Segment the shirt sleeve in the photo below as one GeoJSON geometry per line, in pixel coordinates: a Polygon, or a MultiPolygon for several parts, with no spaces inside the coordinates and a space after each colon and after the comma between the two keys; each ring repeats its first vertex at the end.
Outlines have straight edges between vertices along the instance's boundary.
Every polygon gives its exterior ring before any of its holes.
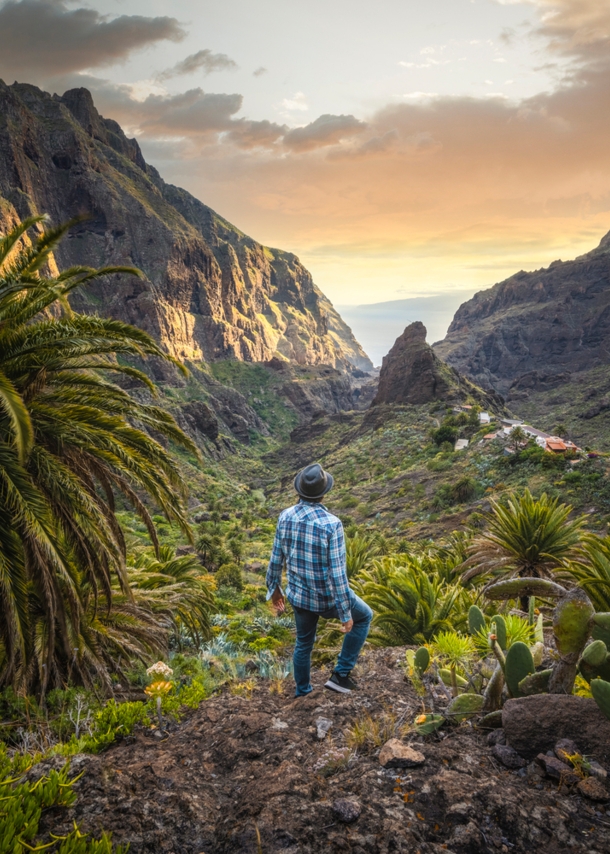
{"type": "Polygon", "coordinates": [[[340,621],[344,623],[351,619],[351,611],[349,597],[349,584],[346,571],[346,551],[343,525],[339,522],[334,528],[329,539],[329,580],[334,593],[334,599],[340,621]]]}
{"type": "Polygon", "coordinates": [[[280,532],[280,523],[278,522],[276,529],[272,551],[266,576],[266,583],[268,590],[266,598],[268,601],[277,587],[283,593],[281,586],[282,575],[284,563],[284,555],[282,550],[280,532]]]}

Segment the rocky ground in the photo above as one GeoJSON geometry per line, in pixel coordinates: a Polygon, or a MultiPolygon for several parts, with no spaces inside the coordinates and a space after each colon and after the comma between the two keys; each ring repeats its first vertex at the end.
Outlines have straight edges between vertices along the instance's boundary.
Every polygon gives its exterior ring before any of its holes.
{"type": "MultiPolygon", "coordinates": [[[[270,682],[259,681],[249,697],[225,692],[205,702],[190,718],[174,726],[164,740],[144,732],[101,755],[74,757],[73,770],[85,773],[75,786],[79,797],[74,809],[48,812],[42,822],[46,831],[65,832],[75,820],[87,831],[112,830],[114,842],[130,843],[132,854],[227,854],[231,852],[310,854],[317,852],[408,852],[412,854],[485,854],[489,852],[522,852],[596,854],[610,851],[610,804],[583,796],[578,777],[568,779],[560,768],[555,777],[545,775],[543,759],[527,763],[505,748],[503,731],[482,732],[466,722],[425,738],[400,729],[422,711],[422,702],[403,676],[404,649],[370,651],[359,666],[360,690],[346,697],[321,688],[329,671],[314,672],[315,691],[306,698],[293,699],[291,682],[280,696],[269,691],[270,682]],[[416,767],[391,767],[397,750],[361,749],[347,762],[345,730],[367,715],[394,721],[394,734],[414,749],[404,761],[416,767]],[[509,770],[501,760],[521,767],[509,770]]],[[[605,783],[595,778],[599,797],[606,799],[605,783]]],[[[547,756],[547,771],[554,774],[552,756],[547,756]]]]}

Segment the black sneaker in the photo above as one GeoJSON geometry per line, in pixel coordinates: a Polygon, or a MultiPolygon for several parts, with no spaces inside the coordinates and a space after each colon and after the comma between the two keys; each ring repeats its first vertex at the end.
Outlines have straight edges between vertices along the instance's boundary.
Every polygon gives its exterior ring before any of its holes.
{"type": "Polygon", "coordinates": [[[351,679],[349,675],[343,676],[334,671],[329,679],[325,684],[325,687],[340,693],[350,694],[352,690],[358,689],[355,681],[351,679]]]}

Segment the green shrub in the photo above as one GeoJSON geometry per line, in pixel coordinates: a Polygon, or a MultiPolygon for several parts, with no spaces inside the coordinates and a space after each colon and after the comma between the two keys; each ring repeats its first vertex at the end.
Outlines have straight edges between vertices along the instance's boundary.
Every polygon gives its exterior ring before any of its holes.
{"type": "Polygon", "coordinates": [[[242,591],[244,586],[242,574],[236,563],[224,563],[218,570],[215,575],[215,579],[218,587],[230,587],[238,591],[242,591]]]}
{"type": "Polygon", "coordinates": [[[453,447],[458,436],[459,432],[457,428],[448,424],[443,424],[437,429],[432,431],[431,436],[434,443],[439,446],[446,442],[450,443],[453,447]]]}

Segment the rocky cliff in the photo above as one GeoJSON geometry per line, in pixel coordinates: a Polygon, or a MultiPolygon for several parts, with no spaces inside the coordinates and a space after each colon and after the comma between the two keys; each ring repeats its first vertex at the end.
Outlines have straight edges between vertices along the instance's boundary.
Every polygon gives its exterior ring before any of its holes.
{"type": "Polygon", "coordinates": [[[492,393],[486,394],[438,357],[432,347],[426,343],[426,327],[418,321],[409,325],[397,339],[389,353],[383,359],[377,393],[373,401],[373,406],[381,404],[425,404],[436,400],[479,403],[484,406],[502,407],[502,400],[492,393]]]}
{"type": "Polygon", "coordinates": [[[434,347],[438,355],[479,384],[493,387],[505,394],[514,383],[525,387],[545,389],[562,383],[570,373],[585,371],[610,362],[610,234],[607,234],[596,249],[572,261],[556,261],[547,268],[530,273],[520,272],[487,290],[478,293],[459,308],[444,340],[434,347]]]}
{"type": "Polygon", "coordinates": [[[146,164],[136,141],[128,139],[116,122],[99,116],[87,89],[72,89],[60,97],[26,84],[6,85],[0,80],[0,229],[21,217],[35,213],[48,213],[55,224],[83,213],[90,217],[77,225],[61,248],[57,264],[135,265],[145,273],[144,281],[121,275],[95,285],[75,299],[75,307],[87,311],[99,311],[129,321],[151,332],[174,356],[195,362],[229,358],[259,362],[277,355],[301,364],[326,364],[339,368],[371,368],[371,363],[350,331],[295,255],[261,246],[185,191],[165,183],[154,168],[146,164]]]}

